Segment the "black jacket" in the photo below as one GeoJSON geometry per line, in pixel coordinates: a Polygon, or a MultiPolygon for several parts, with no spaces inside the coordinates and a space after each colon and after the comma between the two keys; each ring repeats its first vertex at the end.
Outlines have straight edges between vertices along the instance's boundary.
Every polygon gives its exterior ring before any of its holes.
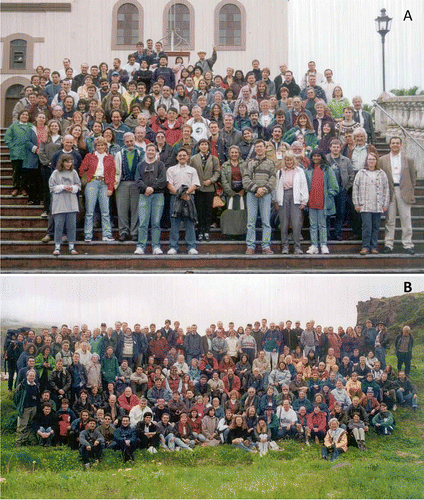
{"type": "Polygon", "coordinates": [[[187,218],[192,221],[196,223],[197,221],[197,213],[193,198],[192,196],[188,201],[181,199],[181,196],[185,194],[189,187],[183,184],[178,190],[176,195],[176,199],[173,210],[171,216],[175,218],[187,218]]]}

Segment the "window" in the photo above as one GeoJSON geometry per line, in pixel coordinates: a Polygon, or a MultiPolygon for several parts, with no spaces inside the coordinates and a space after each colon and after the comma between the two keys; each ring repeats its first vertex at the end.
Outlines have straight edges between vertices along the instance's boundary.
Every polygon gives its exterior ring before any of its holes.
{"type": "Polygon", "coordinates": [[[129,2],[119,7],[117,19],[117,45],[135,45],[139,40],[139,15],[137,7],[129,2]]]}
{"type": "Polygon", "coordinates": [[[135,51],[136,43],[143,40],[143,7],[135,0],[120,0],[113,6],[112,17],[112,26],[111,49],[114,50],[131,50],[135,51]]]}
{"type": "Polygon", "coordinates": [[[246,50],[246,13],[243,5],[238,1],[228,2],[224,0],[217,5],[215,12],[215,44],[219,50],[226,50],[237,51],[246,50]]]}
{"type": "Polygon", "coordinates": [[[194,10],[191,4],[186,0],[181,0],[177,2],[173,0],[165,6],[164,15],[164,38],[163,43],[166,50],[178,50],[183,49],[194,50],[194,10]]]}
{"type": "Polygon", "coordinates": [[[185,5],[181,4],[174,4],[170,9],[168,17],[168,31],[170,38],[172,33],[174,33],[174,45],[183,46],[190,46],[190,16],[189,9],[185,5]]]}
{"type": "Polygon", "coordinates": [[[20,39],[15,39],[10,42],[10,54],[9,69],[19,69],[24,70],[26,69],[27,51],[27,41],[20,39]]]}
{"type": "Polygon", "coordinates": [[[221,9],[219,15],[219,46],[241,46],[241,16],[240,9],[236,5],[230,4],[226,4],[221,9]]]}

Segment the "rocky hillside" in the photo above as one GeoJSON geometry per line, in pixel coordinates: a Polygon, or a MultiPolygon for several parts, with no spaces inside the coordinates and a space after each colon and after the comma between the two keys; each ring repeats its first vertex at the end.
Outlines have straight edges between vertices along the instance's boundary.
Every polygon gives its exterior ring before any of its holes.
{"type": "Polygon", "coordinates": [[[409,293],[399,296],[387,298],[371,298],[367,301],[358,303],[357,308],[357,324],[363,325],[369,317],[374,325],[379,321],[383,321],[391,333],[398,333],[401,328],[406,324],[410,326],[415,334],[424,338],[424,292],[418,293],[409,293]]]}

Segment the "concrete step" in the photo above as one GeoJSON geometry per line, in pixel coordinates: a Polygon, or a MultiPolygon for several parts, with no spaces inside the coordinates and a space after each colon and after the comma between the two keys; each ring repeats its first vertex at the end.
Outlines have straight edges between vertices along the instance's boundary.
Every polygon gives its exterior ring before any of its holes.
{"type": "Polygon", "coordinates": [[[424,266],[424,254],[412,256],[394,254],[387,256],[380,255],[364,257],[359,255],[320,255],[312,256],[306,255],[294,256],[272,255],[268,256],[260,255],[249,256],[243,255],[204,255],[190,256],[185,254],[173,256],[164,255],[160,256],[146,255],[142,256],[130,255],[124,257],[117,255],[84,255],[70,256],[64,247],[62,256],[45,255],[41,254],[31,255],[3,255],[2,260],[2,272],[84,272],[94,270],[103,272],[115,272],[119,271],[134,272],[182,272],[186,273],[211,271],[216,272],[311,272],[315,273],[320,272],[350,272],[376,272],[387,273],[388,269],[398,272],[417,272],[422,270],[424,266]]]}
{"type": "Polygon", "coordinates": [[[44,211],[44,205],[21,205],[17,204],[13,205],[3,205],[3,203],[0,207],[0,212],[1,216],[40,216],[44,211]]]}
{"type": "Polygon", "coordinates": [[[22,205],[22,206],[27,204],[28,202],[28,197],[26,196],[18,195],[20,196],[13,197],[9,194],[3,194],[3,190],[2,189],[2,194],[0,194],[0,202],[1,206],[8,205],[15,205],[19,206],[22,205]]]}
{"type": "MultiPolygon", "coordinates": [[[[30,227],[5,227],[4,223],[0,229],[0,241],[5,241],[9,240],[18,241],[34,241],[41,240],[46,233],[47,227],[47,220],[38,217],[34,217],[38,222],[30,227]]],[[[232,238],[223,236],[219,230],[211,230],[210,235],[211,241],[218,241],[222,242],[231,241],[232,238]]],[[[424,239],[424,225],[413,228],[413,237],[417,240],[424,239]]],[[[351,235],[351,229],[347,228],[342,228],[342,235],[345,241],[349,240],[351,235]]],[[[161,234],[161,241],[167,241],[169,238],[169,230],[163,230],[161,234]]],[[[94,229],[94,240],[101,240],[101,229],[94,229]]],[[[81,241],[84,239],[82,228],[77,228],[77,240],[81,241]]],[[[398,223],[395,232],[395,238],[399,240],[401,233],[400,224],[398,223]]],[[[309,229],[301,230],[305,241],[309,241],[309,229]]],[[[280,235],[279,231],[273,231],[272,236],[272,240],[279,241],[280,235]]],[[[261,231],[257,229],[256,236],[258,242],[261,238],[261,231]]],[[[119,238],[117,229],[113,229],[113,235],[115,239],[119,238]]],[[[244,237],[239,240],[244,242],[244,237]]],[[[384,230],[382,225],[381,230],[384,230]]]]}
{"type": "MultiPolygon", "coordinates": [[[[107,243],[100,241],[95,241],[86,244],[83,240],[76,243],[78,252],[82,255],[119,255],[123,257],[133,254],[136,246],[134,242],[119,242],[107,243]]],[[[40,241],[19,241],[12,240],[1,242],[1,251],[2,255],[18,254],[33,255],[47,255],[52,253],[54,249],[54,242],[44,243],[40,241]]],[[[198,243],[197,247],[199,254],[206,255],[227,255],[234,254],[243,255],[246,248],[244,241],[211,241],[198,243]]],[[[356,255],[361,249],[361,241],[329,241],[329,247],[331,254],[344,255],[356,255]]],[[[281,254],[281,241],[273,240],[270,246],[276,254],[281,254]]],[[[414,241],[414,246],[416,253],[424,253],[424,241],[414,241]]],[[[160,245],[165,254],[169,247],[169,240],[162,240],[160,245]]],[[[304,253],[309,248],[310,241],[304,241],[301,246],[304,253]]],[[[181,240],[180,245],[182,253],[185,253],[185,244],[181,240]]],[[[146,255],[151,254],[151,244],[146,247],[146,255]]],[[[397,245],[394,250],[402,254],[402,247],[397,245]]],[[[380,239],[379,243],[381,251],[383,249],[384,241],[380,239]]],[[[293,245],[290,243],[290,253],[293,253],[293,245]]],[[[258,246],[258,253],[262,252],[258,246]]],[[[64,243],[63,248],[68,247],[64,243]]]]}

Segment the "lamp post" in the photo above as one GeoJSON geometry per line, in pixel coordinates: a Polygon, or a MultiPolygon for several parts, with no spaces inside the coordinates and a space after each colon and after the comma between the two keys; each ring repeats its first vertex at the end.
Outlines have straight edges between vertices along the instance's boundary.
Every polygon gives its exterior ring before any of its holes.
{"type": "Polygon", "coordinates": [[[385,38],[386,34],[390,31],[392,18],[388,17],[386,14],[386,9],[382,8],[381,11],[381,15],[375,19],[376,31],[381,35],[382,39],[382,58],[383,80],[383,91],[385,91],[385,45],[384,47],[385,42],[385,38]]]}

